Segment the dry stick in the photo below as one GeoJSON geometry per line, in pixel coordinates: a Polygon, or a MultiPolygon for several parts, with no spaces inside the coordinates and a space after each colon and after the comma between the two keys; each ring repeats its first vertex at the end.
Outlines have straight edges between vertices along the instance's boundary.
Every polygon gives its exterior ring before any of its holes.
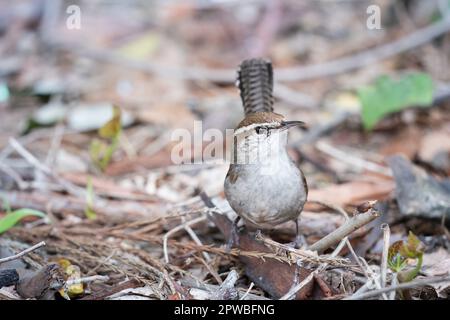
{"type": "Polygon", "coordinates": [[[22,251],[15,255],[10,256],[5,258],[1,258],[0,260],[0,264],[3,263],[17,259],[39,248],[46,245],[46,244],[43,240],[35,245],[22,251]]]}
{"type": "Polygon", "coordinates": [[[55,128],[53,137],[52,137],[49,151],[48,151],[46,159],[44,163],[48,167],[52,166],[55,160],[56,156],[61,144],[65,129],[63,124],[59,123],[55,128]]]}
{"type": "MultiPolygon", "coordinates": [[[[381,286],[378,281],[377,277],[371,271],[367,266],[362,264],[360,260],[361,260],[365,261],[356,254],[348,238],[346,238],[346,244],[350,252],[354,258],[360,268],[365,274],[368,280],[367,280],[362,288],[364,288],[368,289],[369,282],[372,281],[374,282],[378,289],[382,287],[381,286]]],[[[313,201],[319,204],[330,208],[342,214],[346,220],[346,222],[350,219],[346,211],[342,208],[338,206],[324,202],[320,201],[313,201]]],[[[383,294],[383,297],[386,301],[387,299],[386,295],[383,294]]],[[[373,202],[371,205],[373,206],[373,202]]],[[[366,289],[361,289],[364,290],[366,289]]]]}
{"type": "MultiPolygon", "coordinates": [[[[298,139],[289,141],[289,145],[294,146],[298,146],[311,144],[323,136],[334,130],[340,126],[353,116],[355,115],[355,113],[344,111],[346,112],[337,112],[333,119],[326,123],[312,128],[298,139]]],[[[450,87],[446,84],[442,85],[437,85],[434,93],[433,100],[433,105],[439,104],[444,101],[450,97],[450,87]]],[[[384,172],[389,169],[382,167],[384,172]]]]}
{"type": "Polygon", "coordinates": [[[8,175],[12,178],[19,188],[20,190],[24,190],[28,188],[30,184],[22,179],[22,177],[15,171],[7,165],[1,162],[0,163],[0,170],[2,171],[8,175]]]}
{"type": "MultiPolygon", "coordinates": [[[[366,276],[368,280],[363,287],[366,287],[368,290],[368,286],[370,279],[376,285],[378,289],[382,288],[382,287],[378,280],[377,275],[372,272],[370,268],[362,257],[359,257],[354,250],[353,247],[347,237],[346,243],[349,250],[352,255],[360,268],[364,271],[366,276]],[[361,259],[364,263],[364,266],[361,262],[361,259]]],[[[330,205],[326,203],[321,203],[322,205],[329,206],[334,209],[341,213],[346,219],[347,222],[349,218],[349,217],[347,213],[344,209],[337,206],[330,205]]],[[[387,296],[383,293],[383,297],[386,301],[387,300],[387,296]]],[[[317,201],[315,201],[319,203],[321,202],[317,201]]]]}
{"type": "Polygon", "coordinates": [[[319,264],[320,265],[324,263],[333,265],[334,266],[344,266],[344,267],[349,265],[348,259],[340,258],[334,258],[330,256],[319,256],[310,250],[296,249],[288,245],[279,243],[271,239],[264,237],[261,232],[257,232],[254,238],[258,241],[262,241],[266,245],[273,248],[283,251],[290,254],[290,259],[294,258],[296,262],[301,261],[305,261],[309,263],[319,264]]]}
{"type": "MultiPolygon", "coordinates": [[[[354,250],[349,240],[347,238],[347,246],[350,252],[353,256],[355,259],[358,265],[365,274],[368,280],[365,283],[363,287],[366,287],[366,289],[369,289],[369,285],[370,281],[376,285],[379,290],[381,287],[381,285],[378,280],[377,274],[374,274],[374,273],[363,257],[359,257],[354,250]],[[363,265],[361,262],[362,260],[364,263],[363,265]]],[[[387,301],[387,296],[383,293],[383,299],[387,301]]]]}
{"type": "Polygon", "coordinates": [[[235,288],[235,284],[238,279],[239,279],[239,274],[235,271],[237,270],[231,270],[224,281],[223,282],[219,287],[217,291],[213,292],[210,299],[213,300],[223,300],[227,298],[226,296],[230,293],[230,291],[237,291],[235,288]]]}
{"type": "Polygon", "coordinates": [[[390,177],[392,177],[392,173],[390,169],[386,167],[380,165],[376,163],[359,158],[348,153],[338,149],[327,143],[321,141],[316,144],[316,148],[322,152],[333,157],[334,158],[340,161],[348,164],[354,167],[371,171],[390,177]]]}
{"type": "MultiPolygon", "coordinates": [[[[359,260],[363,262],[364,265],[363,270],[365,270],[367,273],[367,277],[371,279],[377,288],[377,289],[381,289],[381,286],[377,272],[372,269],[368,264],[366,260],[364,258],[360,257],[359,256],[359,260]]],[[[388,300],[388,298],[385,293],[382,293],[382,296],[384,300],[388,300]]]]}
{"type": "Polygon", "coordinates": [[[173,234],[183,229],[187,226],[190,226],[203,221],[207,219],[205,216],[202,216],[197,218],[190,221],[184,223],[172,229],[165,234],[163,238],[163,244],[164,258],[166,263],[169,263],[168,247],[167,246],[168,238],[173,234]]]}
{"type": "Polygon", "coordinates": [[[341,226],[337,229],[331,233],[310,246],[308,249],[314,251],[322,252],[333,245],[337,243],[342,239],[347,236],[354,231],[365,225],[381,215],[376,209],[371,208],[367,212],[358,214],[354,216],[347,221],[341,226]]]}
{"type": "MultiPolygon", "coordinates": [[[[184,227],[185,230],[193,240],[196,244],[202,246],[203,244],[191,227],[187,225],[187,226],[184,227]]],[[[202,252],[203,255],[207,263],[211,261],[211,258],[207,252],[202,252]]]]}
{"type": "Polygon", "coordinates": [[[250,285],[249,286],[249,287],[244,294],[240,299],[241,300],[245,300],[246,296],[247,297],[254,285],[254,284],[252,281],[250,285]]]}
{"type": "MultiPolygon", "coordinates": [[[[397,276],[397,273],[394,273],[392,278],[391,285],[392,286],[397,286],[399,284],[397,276]]],[[[396,294],[396,290],[393,290],[389,295],[389,300],[395,300],[396,294]]]]}
{"type": "MultiPolygon", "coordinates": [[[[450,31],[450,19],[448,17],[440,21],[431,25],[418,30],[390,43],[366,50],[355,54],[331,61],[312,65],[283,68],[278,68],[275,77],[277,81],[299,81],[335,75],[346,72],[375,63],[425,44],[437,37],[450,31]]],[[[211,81],[222,83],[233,83],[235,80],[235,69],[213,69],[198,67],[162,66],[153,62],[132,60],[111,51],[89,48],[85,48],[56,40],[47,43],[55,49],[63,50],[78,54],[94,60],[105,61],[110,63],[119,64],[153,74],[189,80],[211,81]]]]}
{"type": "Polygon", "coordinates": [[[213,277],[220,286],[223,282],[223,281],[220,277],[218,273],[212,268],[212,266],[203,259],[202,258],[198,258],[199,260],[205,267],[213,277]]]}
{"type": "Polygon", "coordinates": [[[381,264],[380,269],[381,267],[381,288],[384,288],[386,285],[387,271],[388,255],[390,240],[390,229],[388,224],[384,223],[385,224],[382,224],[381,228],[383,231],[383,248],[381,264]]]}
{"type": "Polygon", "coordinates": [[[446,276],[438,277],[431,277],[417,280],[409,282],[391,286],[375,290],[360,294],[357,295],[355,294],[349,297],[344,298],[343,300],[359,300],[377,296],[381,294],[395,290],[413,288],[417,286],[423,286],[435,283],[450,281],[450,276],[446,276]]]}
{"type": "Polygon", "coordinates": [[[21,300],[21,298],[19,296],[12,293],[4,289],[0,288],[0,298],[4,298],[0,300],[6,299],[17,300],[21,300]]]}
{"type": "Polygon", "coordinates": [[[339,74],[363,67],[383,60],[425,44],[437,37],[450,31],[450,18],[447,16],[446,18],[429,26],[423,28],[392,42],[345,57],[331,61],[323,63],[307,66],[292,67],[287,69],[278,69],[276,75],[276,79],[280,81],[298,81],[330,76],[339,74]]]}
{"type": "MultiPolygon", "coordinates": [[[[347,237],[346,240],[346,244],[350,252],[354,258],[358,265],[365,274],[368,280],[365,283],[364,287],[368,288],[369,280],[373,281],[379,290],[381,287],[375,274],[373,274],[367,264],[363,265],[360,260],[366,261],[362,257],[360,258],[356,253],[353,248],[353,247],[347,237]]],[[[319,204],[330,208],[342,214],[346,220],[346,223],[350,219],[346,211],[342,208],[338,206],[324,202],[320,201],[313,201],[319,204]]],[[[387,301],[387,296],[383,293],[383,298],[387,301]]],[[[375,204],[371,203],[370,205],[372,206],[375,204]]]]}
{"type": "MultiPolygon", "coordinates": [[[[294,295],[311,281],[314,277],[316,275],[324,270],[328,265],[328,263],[323,263],[325,264],[320,265],[317,269],[312,272],[300,283],[294,286],[284,295],[279,299],[281,300],[287,300],[291,299],[294,295]]],[[[336,248],[331,255],[331,257],[336,257],[342,249],[347,241],[347,237],[344,237],[336,248]]]]}
{"type": "Polygon", "coordinates": [[[91,276],[77,279],[73,279],[66,281],[65,286],[68,286],[76,284],[85,283],[96,281],[104,281],[104,282],[109,280],[109,276],[95,275],[93,276],[91,276]]]}
{"type": "Polygon", "coordinates": [[[20,155],[32,165],[36,168],[54,179],[66,189],[66,191],[78,197],[85,198],[85,192],[83,189],[76,186],[63,179],[57,175],[53,172],[52,172],[50,168],[44,165],[18,142],[15,138],[10,138],[9,143],[20,155]]]}

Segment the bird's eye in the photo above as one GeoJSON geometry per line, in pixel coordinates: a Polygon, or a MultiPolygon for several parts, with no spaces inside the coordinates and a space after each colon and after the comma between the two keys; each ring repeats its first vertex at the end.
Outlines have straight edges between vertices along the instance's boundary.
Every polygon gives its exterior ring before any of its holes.
{"type": "Polygon", "coordinates": [[[263,133],[267,130],[265,129],[267,128],[259,126],[255,128],[256,133],[259,134],[263,133]]]}

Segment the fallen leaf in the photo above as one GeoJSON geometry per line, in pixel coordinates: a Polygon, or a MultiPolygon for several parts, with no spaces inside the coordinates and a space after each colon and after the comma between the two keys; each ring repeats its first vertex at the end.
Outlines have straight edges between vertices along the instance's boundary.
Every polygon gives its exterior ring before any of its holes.
{"type": "Polygon", "coordinates": [[[373,128],[382,118],[391,113],[399,111],[407,107],[416,106],[429,107],[433,100],[433,85],[431,77],[424,73],[413,73],[403,77],[399,80],[393,80],[387,76],[383,76],[377,79],[373,85],[362,87],[358,89],[358,95],[362,105],[362,109],[361,116],[364,127],[369,130],[373,128]]]}
{"type": "MultiPolygon", "coordinates": [[[[424,254],[423,258],[423,262],[422,273],[428,276],[443,276],[449,274],[450,270],[450,253],[443,248],[439,248],[439,249],[431,253],[424,254]]],[[[443,282],[432,284],[431,285],[436,291],[439,297],[447,298],[447,294],[445,293],[450,287],[450,281],[446,281],[448,282],[443,282]]]]}
{"type": "Polygon", "coordinates": [[[46,214],[40,211],[32,209],[24,208],[23,209],[19,209],[11,212],[6,215],[2,218],[0,220],[0,234],[10,229],[11,228],[22,219],[29,216],[36,216],[41,218],[45,218],[46,214]]]}
{"type": "Polygon", "coordinates": [[[430,164],[434,167],[441,170],[446,171],[450,171],[450,130],[443,130],[438,131],[434,131],[425,135],[421,140],[420,147],[418,155],[421,160],[430,164]]]}
{"type": "MultiPolygon", "coordinates": [[[[374,179],[371,181],[359,181],[357,180],[342,184],[330,185],[324,188],[310,190],[308,196],[308,200],[320,201],[340,206],[352,205],[357,205],[364,201],[375,200],[381,200],[391,193],[394,188],[394,182],[384,179],[374,179]]],[[[317,207],[315,204],[307,203],[304,209],[311,210],[317,207]]]]}
{"type": "Polygon", "coordinates": [[[441,218],[444,214],[450,217],[450,191],[442,183],[426,173],[425,171],[411,164],[405,157],[399,156],[393,156],[386,159],[392,170],[395,179],[396,187],[395,192],[397,201],[401,214],[412,216],[420,216],[430,218],[441,218]]]}

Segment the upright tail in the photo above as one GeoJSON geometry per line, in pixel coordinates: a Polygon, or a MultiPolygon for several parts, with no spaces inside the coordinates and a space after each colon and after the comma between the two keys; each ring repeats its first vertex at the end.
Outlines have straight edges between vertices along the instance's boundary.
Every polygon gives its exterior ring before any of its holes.
{"type": "Polygon", "coordinates": [[[237,85],[239,88],[244,109],[245,115],[256,112],[273,112],[273,71],[271,62],[260,58],[244,60],[239,66],[238,73],[237,85]]]}

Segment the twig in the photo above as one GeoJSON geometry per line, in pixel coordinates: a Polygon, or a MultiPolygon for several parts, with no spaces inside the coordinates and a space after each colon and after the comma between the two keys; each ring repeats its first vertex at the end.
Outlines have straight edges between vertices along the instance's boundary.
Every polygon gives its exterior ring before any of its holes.
{"type": "MultiPolygon", "coordinates": [[[[374,266],[369,266],[367,262],[364,258],[360,257],[360,261],[362,261],[364,266],[363,269],[364,270],[367,272],[367,277],[372,280],[373,284],[375,285],[377,289],[381,289],[381,285],[379,279],[378,274],[375,270],[374,272],[374,266]]],[[[384,300],[388,300],[388,298],[385,293],[382,293],[382,296],[384,300]]]]}
{"type": "Polygon", "coordinates": [[[318,274],[318,269],[316,269],[316,270],[312,272],[302,281],[298,284],[292,287],[291,288],[286,294],[282,296],[279,300],[289,300],[299,291],[309,283],[314,278],[315,274],[318,274]]]}
{"type": "Polygon", "coordinates": [[[85,198],[85,190],[74,185],[63,179],[56,174],[48,167],[43,164],[27,150],[14,138],[9,138],[9,144],[26,160],[37,169],[47,175],[54,179],[66,189],[66,191],[78,197],[85,198]]]}
{"type": "Polygon", "coordinates": [[[63,124],[59,123],[55,128],[53,138],[52,136],[49,152],[48,150],[47,156],[44,163],[48,167],[53,165],[56,156],[61,144],[65,129],[63,124]]]}
{"type": "Polygon", "coordinates": [[[1,162],[0,163],[0,170],[2,171],[11,177],[15,182],[19,188],[20,190],[24,190],[28,188],[29,188],[29,183],[23,180],[19,174],[7,165],[1,162]]]}
{"type": "Polygon", "coordinates": [[[316,144],[316,148],[322,152],[333,157],[334,158],[340,161],[348,164],[354,167],[371,171],[390,177],[392,177],[392,173],[390,169],[386,167],[379,165],[376,163],[359,158],[347,152],[342,151],[334,147],[329,144],[322,141],[320,141],[316,144]]]}
{"type": "Polygon", "coordinates": [[[245,300],[246,296],[247,297],[254,285],[254,284],[252,281],[250,285],[249,286],[249,287],[242,297],[241,296],[240,300],[245,300]]]}
{"type": "Polygon", "coordinates": [[[0,288],[0,300],[5,299],[16,300],[20,300],[21,298],[19,296],[12,293],[4,289],[0,288]]]}
{"type": "MultiPolygon", "coordinates": [[[[378,289],[382,288],[378,281],[377,275],[373,273],[363,258],[358,256],[354,250],[347,236],[346,239],[346,244],[350,252],[354,258],[360,268],[365,274],[368,280],[363,287],[369,288],[370,280],[377,286],[378,289]],[[361,259],[364,263],[364,266],[361,262],[361,259]]],[[[342,208],[338,206],[319,201],[313,201],[334,210],[335,210],[343,215],[347,223],[349,219],[350,219],[346,211],[342,208]]],[[[387,301],[387,296],[383,293],[383,298],[387,301]]],[[[372,203],[368,205],[373,205],[372,203]]]]}
{"type": "Polygon", "coordinates": [[[380,216],[380,213],[372,207],[366,212],[357,214],[344,223],[343,225],[334,231],[310,246],[308,249],[314,251],[322,252],[333,245],[337,243],[342,239],[347,236],[354,231],[365,225],[380,216]]]}
{"type": "Polygon", "coordinates": [[[202,216],[189,221],[184,223],[172,229],[165,234],[163,238],[163,244],[164,258],[166,263],[169,263],[168,246],[167,247],[168,239],[172,234],[173,234],[183,229],[185,229],[186,226],[190,226],[198,223],[203,221],[207,219],[207,217],[203,216],[202,216]]]}
{"type": "Polygon", "coordinates": [[[116,285],[112,288],[105,289],[99,292],[97,292],[91,295],[87,295],[79,300],[101,300],[106,298],[116,293],[127,289],[134,288],[138,287],[142,285],[138,280],[134,279],[130,279],[130,280],[124,282],[120,284],[116,285]]]}
{"type": "MultiPolygon", "coordinates": [[[[185,230],[197,245],[202,246],[203,244],[191,227],[188,225],[187,224],[184,228],[185,230]]],[[[211,258],[207,252],[202,252],[203,255],[207,263],[211,261],[211,258]]]]}
{"type": "Polygon", "coordinates": [[[10,256],[5,258],[1,258],[0,260],[0,264],[3,263],[17,259],[39,248],[46,245],[46,244],[43,240],[35,245],[22,251],[15,255],[10,256]]]}
{"type": "MultiPolygon", "coordinates": [[[[392,276],[391,286],[397,286],[399,284],[397,276],[397,273],[394,273],[393,278],[392,276]]],[[[389,300],[395,300],[396,294],[396,290],[393,290],[389,295],[389,300]]]]}
{"type": "Polygon", "coordinates": [[[342,258],[336,258],[329,256],[319,256],[310,250],[306,250],[296,249],[288,245],[282,244],[275,241],[271,239],[264,237],[261,232],[257,232],[255,236],[256,240],[261,241],[266,245],[276,249],[276,251],[283,251],[289,254],[292,261],[299,261],[317,264],[322,264],[326,263],[335,266],[348,266],[350,262],[346,259],[342,258]]]}
{"type": "Polygon", "coordinates": [[[357,53],[353,55],[327,62],[308,66],[292,67],[288,69],[278,69],[276,75],[277,81],[294,81],[307,80],[316,78],[327,77],[339,74],[363,67],[367,65],[373,64],[425,44],[437,37],[450,31],[450,20],[447,15],[445,19],[416,31],[390,43],[386,44],[357,53]]]}
{"type": "Polygon", "coordinates": [[[334,210],[338,213],[340,213],[344,217],[346,221],[349,219],[348,213],[341,207],[337,205],[323,201],[317,200],[308,200],[308,202],[317,204],[330,209],[334,210]]]}
{"type": "Polygon", "coordinates": [[[377,296],[383,293],[389,292],[395,290],[413,288],[417,286],[423,286],[435,283],[450,281],[450,276],[446,276],[438,277],[431,277],[400,284],[387,287],[371,291],[356,295],[356,294],[349,297],[344,298],[343,300],[359,300],[377,296]]]}
{"type": "MultiPolygon", "coordinates": [[[[211,295],[218,290],[220,286],[216,285],[207,284],[200,281],[194,278],[190,275],[189,277],[181,278],[180,281],[183,286],[190,288],[189,291],[194,297],[194,298],[204,300],[210,299],[211,295]],[[192,289],[196,289],[194,295],[192,289]],[[198,296],[201,295],[201,297],[198,296]]],[[[270,299],[263,296],[259,296],[255,294],[249,292],[249,290],[245,290],[243,293],[245,300],[268,300],[270,299]],[[245,296],[246,292],[248,294],[245,296]]],[[[242,292],[244,289],[237,289],[242,292]]]]}
{"type": "Polygon", "coordinates": [[[380,265],[381,271],[381,288],[383,288],[386,286],[387,270],[388,255],[390,240],[390,229],[388,224],[384,223],[381,227],[383,231],[383,240],[384,242],[382,255],[381,266],[380,265]]]}
{"type": "Polygon", "coordinates": [[[75,284],[86,283],[96,281],[101,281],[105,282],[109,280],[109,276],[95,275],[94,276],[90,276],[82,278],[76,279],[71,279],[65,282],[65,287],[70,286],[75,284]]]}
{"type": "MultiPolygon", "coordinates": [[[[279,299],[281,300],[288,300],[292,298],[295,294],[305,286],[318,274],[324,270],[328,265],[328,263],[323,263],[325,264],[320,265],[317,269],[312,272],[301,282],[297,285],[293,286],[288,292],[279,299]]],[[[342,249],[344,246],[347,240],[346,236],[339,244],[336,248],[331,255],[331,257],[336,257],[342,249]]]]}
{"type": "MultiPolygon", "coordinates": [[[[369,290],[369,285],[372,281],[375,285],[379,290],[381,287],[381,285],[378,280],[377,274],[372,271],[372,270],[363,257],[358,256],[354,250],[349,240],[347,238],[347,246],[350,252],[356,261],[361,270],[363,271],[367,279],[365,285],[369,290]],[[360,262],[362,261],[363,263],[360,262]]],[[[387,301],[387,296],[383,293],[383,299],[387,301]]]]}
{"type": "Polygon", "coordinates": [[[370,280],[369,280],[361,286],[358,290],[353,293],[355,294],[359,294],[357,295],[367,292],[369,290],[370,282],[370,280]]]}
{"type": "Polygon", "coordinates": [[[200,262],[204,265],[209,272],[214,278],[219,285],[220,285],[224,282],[223,281],[220,277],[218,273],[212,268],[212,266],[203,259],[199,257],[200,262]]]}
{"type": "Polygon", "coordinates": [[[239,296],[238,292],[235,287],[235,284],[239,277],[238,273],[234,270],[231,270],[217,291],[213,293],[212,294],[210,299],[213,300],[235,300],[239,296]]]}
{"type": "MultiPolygon", "coordinates": [[[[433,39],[443,34],[447,33],[450,29],[450,17],[416,31],[399,39],[389,43],[357,53],[353,55],[327,62],[305,66],[301,66],[277,69],[275,77],[277,81],[299,81],[336,75],[366,66],[386,59],[406,51],[410,50],[427,43],[433,39]]],[[[222,83],[233,83],[235,80],[235,69],[211,69],[200,67],[182,67],[178,66],[170,67],[147,61],[132,60],[111,51],[89,48],[85,48],[57,40],[55,41],[46,39],[48,45],[56,49],[67,51],[78,54],[91,59],[122,65],[160,76],[172,77],[190,80],[210,81],[222,83]]]]}
{"type": "MultiPolygon", "coordinates": [[[[381,286],[378,281],[377,275],[372,272],[372,271],[363,258],[358,256],[354,250],[354,249],[349,240],[347,236],[346,240],[346,244],[350,252],[354,258],[360,268],[365,274],[368,280],[365,284],[365,285],[368,289],[369,281],[372,281],[376,285],[378,289],[382,287],[381,286]],[[361,262],[362,260],[364,263],[363,265],[361,262]]],[[[329,206],[334,209],[341,213],[346,219],[347,222],[349,218],[349,217],[347,213],[344,209],[337,206],[332,205],[324,203],[321,204],[328,206],[329,206]]],[[[386,295],[383,294],[383,297],[386,301],[387,299],[386,295]]]]}

